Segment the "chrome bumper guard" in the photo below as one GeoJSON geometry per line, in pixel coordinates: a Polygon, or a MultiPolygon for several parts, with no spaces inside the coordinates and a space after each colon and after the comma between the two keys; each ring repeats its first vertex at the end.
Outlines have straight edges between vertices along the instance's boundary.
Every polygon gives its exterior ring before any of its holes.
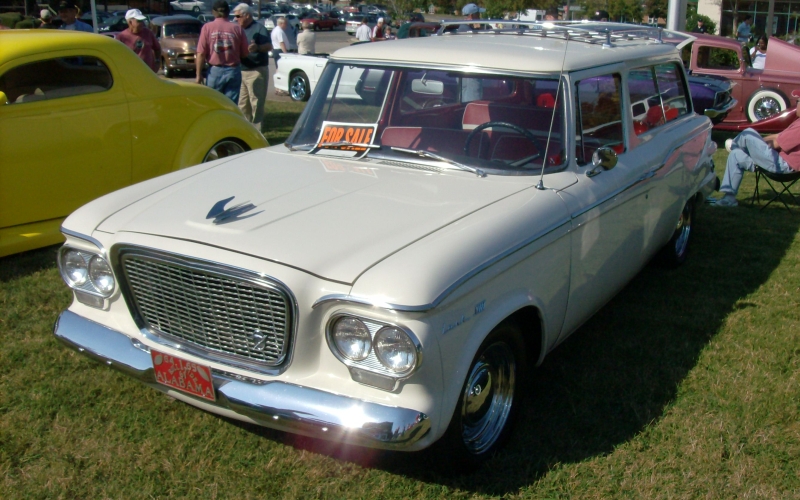
{"type": "MultiPolygon", "coordinates": [[[[424,413],[408,409],[377,404],[283,382],[241,381],[213,370],[213,378],[217,399],[214,403],[186,395],[190,400],[228,410],[249,418],[261,425],[282,431],[375,448],[400,449],[407,447],[426,435],[430,427],[430,421],[424,413]]],[[[150,353],[147,347],[121,333],[89,320],[67,310],[61,313],[54,326],[54,335],[69,347],[161,391],[171,390],[156,382],[150,353]]]]}
{"type": "Polygon", "coordinates": [[[713,119],[721,115],[729,113],[739,102],[735,99],[731,99],[725,107],[721,109],[708,108],[704,110],[704,115],[712,119],[713,119]]]}

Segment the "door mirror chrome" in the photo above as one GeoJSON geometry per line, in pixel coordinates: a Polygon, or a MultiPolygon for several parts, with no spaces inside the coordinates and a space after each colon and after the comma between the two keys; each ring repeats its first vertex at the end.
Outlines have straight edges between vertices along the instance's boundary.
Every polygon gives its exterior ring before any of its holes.
{"type": "Polygon", "coordinates": [[[592,165],[595,167],[601,166],[604,170],[610,170],[616,166],[618,159],[616,152],[612,149],[608,147],[601,147],[594,151],[592,158],[592,165]]]}

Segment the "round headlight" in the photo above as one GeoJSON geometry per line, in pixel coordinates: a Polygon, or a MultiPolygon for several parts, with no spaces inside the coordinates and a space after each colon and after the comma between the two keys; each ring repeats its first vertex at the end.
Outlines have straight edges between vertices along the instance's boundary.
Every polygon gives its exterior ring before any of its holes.
{"type": "Polygon", "coordinates": [[[114,290],[115,282],[110,266],[104,259],[98,256],[93,256],[88,265],[90,279],[97,291],[104,295],[108,295],[114,290]]]}
{"type": "Polygon", "coordinates": [[[88,267],[82,255],[77,250],[66,250],[62,256],[62,268],[65,280],[69,286],[78,286],[82,285],[86,282],[88,274],[88,267]]]}
{"type": "Polygon", "coordinates": [[[374,338],[375,351],[379,361],[387,368],[394,373],[403,373],[409,371],[415,366],[417,357],[417,350],[415,345],[406,333],[397,328],[391,327],[385,327],[378,331],[374,338]]]}
{"type": "Polygon", "coordinates": [[[349,317],[344,317],[337,320],[333,327],[332,334],[332,339],[337,349],[342,356],[350,360],[359,361],[366,359],[368,356],[372,346],[372,341],[369,331],[363,322],[355,318],[349,317]]]}

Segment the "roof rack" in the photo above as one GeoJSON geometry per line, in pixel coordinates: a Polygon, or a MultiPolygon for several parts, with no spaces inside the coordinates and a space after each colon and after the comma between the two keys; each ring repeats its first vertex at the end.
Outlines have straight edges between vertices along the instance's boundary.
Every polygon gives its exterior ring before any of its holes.
{"type": "Polygon", "coordinates": [[[663,28],[617,23],[577,21],[524,21],[500,19],[479,19],[477,20],[459,20],[455,21],[443,20],[437,34],[446,36],[459,35],[491,34],[547,37],[556,38],[593,44],[601,44],[605,48],[612,48],[615,42],[626,41],[638,41],[646,43],[664,43],[662,36],[663,28]],[[480,29],[465,31],[457,31],[461,25],[481,25],[480,29]]]}

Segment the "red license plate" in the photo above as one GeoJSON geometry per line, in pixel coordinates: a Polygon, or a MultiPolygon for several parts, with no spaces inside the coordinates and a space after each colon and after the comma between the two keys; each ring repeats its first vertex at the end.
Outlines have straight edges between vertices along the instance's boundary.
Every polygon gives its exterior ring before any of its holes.
{"type": "Polygon", "coordinates": [[[185,360],[172,355],[159,352],[151,349],[151,353],[156,379],[159,383],[186,393],[215,402],[215,393],[211,375],[211,371],[209,367],[185,360]]]}

